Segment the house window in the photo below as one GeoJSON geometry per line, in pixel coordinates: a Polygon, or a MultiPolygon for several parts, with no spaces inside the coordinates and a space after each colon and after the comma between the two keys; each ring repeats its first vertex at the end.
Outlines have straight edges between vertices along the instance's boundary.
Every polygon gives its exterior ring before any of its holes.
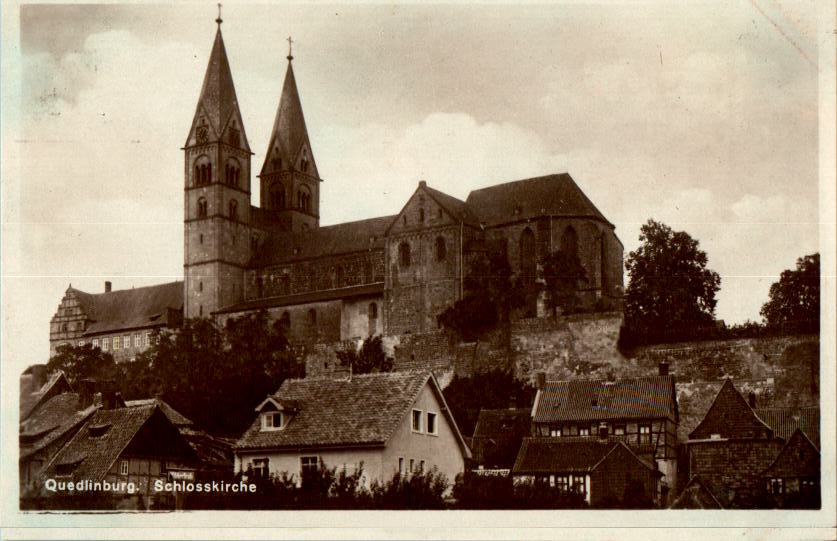
{"type": "Polygon", "coordinates": [[[435,241],[435,245],[436,261],[444,261],[446,257],[446,245],[444,237],[438,236],[435,241]]]}
{"type": "Polygon", "coordinates": [[[782,478],[771,478],[768,482],[768,491],[770,494],[779,495],[784,493],[784,484],[782,478]]]}
{"type": "Polygon", "coordinates": [[[427,415],[427,428],[426,430],[428,434],[437,435],[436,413],[432,413],[428,412],[427,415]]]}
{"type": "Polygon", "coordinates": [[[103,338],[102,339],[102,351],[108,351],[109,343],[109,341],[107,337],[103,338]]]}
{"type": "Polygon", "coordinates": [[[202,197],[198,199],[198,207],[197,209],[199,218],[205,218],[208,212],[207,201],[205,198],[202,197]]]}
{"type": "Polygon", "coordinates": [[[284,421],[283,416],[281,412],[268,412],[262,414],[262,431],[281,430],[284,426],[284,421]]]}
{"type": "Polygon", "coordinates": [[[130,347],[130,335],[124,335],[122,340],[124,349],[129,349],[130,347]]]}
{"type": "Polygon", "coordinates": [[[404,458],[402,457],[398,457],[398,473],[401,475],[405,474],[404,473],[404,458]]]}
{"type": "Polygon", "coordinates": [[[93,339],[92,342],[92,347],[95,348],[99,347],[99,339],[93,339]]]}
{"type": "Polygon", "coordinates": [[[412,411],[412,431],[420,433],[422,432],[422,410],[414,409],[412,411]]]}
{"type": "Polygon", "coordinates": [[[319,462],[319,458],[315,456],[304,456],[300,458],[301,470],[301,481],[303,486],[315,479],[317,474],[319,462]]]}
{"type": "Polygon", "coordinates": [[[569,491],[569,480],[567,476],[563,475],[559,475],[555,477],[555,483],[554,487],[560,492],[565,493],[569,491]]]}
{"type": "Polygon", "coordinates": [[[645,444],[647,445],[651,444],[651,424],[640,424],[639,427],[639,444],[641,445],[645,444]]]}
{"type": "Polygon", "coordinates": [[[590,432],[589,427],[579,427],[578,431],[578,435],[581,436],[589,436],[590,432]]]}
{"type": "Polygon", "coordinates": [[[586,495],[586,477],[582,475],[572,475],[572,491],[577,494],[586,495]]]}
{"type": "Polygon", "coordinates": [[[398,251],[399,257],[399,265],[402,267],[410,267],[410,245],[406,242],[404,242],[399,245],[398,251]]]}
{"type": "Polygon", "coordinates": [[[120,471],[121,475],[128,475],[129,471],[129,461],[127,460],[121,460],[120,467],[120,471]]]}
{"type": "Polygon", "coordinates": [[[81,341],[78,341],[77,345],[80,347],[84,345],[84,341],[83,340],[79,340],[81,341]]]}
{"type": "Polygon", "coordinates": [[[614,425],[614,435],[619,436],[624,436],[625,434],[625,425],[623,424],[616,424],[618,425],[614,425]]]}
{"type": "Polygon", "coordinates": [[[425,469],[425,461],[423,460],[422,459],[419,463],[419,471],[420,473],[424,473],[425,469]]]}
{"type": "Polygon", "coordinates": [[[411,458],[409,461],[409,473],[413,473],[415,469],[415,460],[411,458]]]}
{"type": "Polygon", "coordinates": [[[269,474],[269,458],[260,458],[258,459],[252,459],[252,470],[254,478],[259,479],[264,479],[268,478],[269,474]]]}
{"type": "Polygon", "coordinates": [[[145,346],[149,346],[150,342],[150,331],[146,331],[144,337],[144,344],[145,346]]]}
{"type": "Polygon", "coordinates": [[[134,335],[134,347],[138,347],[137,348],[141,346],[141,335],[138,333],[134,335]]]}
{"type": "Polygon", "coordinates": [[[112,338],[112,342],[113,350],[119,350],[120,348],[119,338],[118,336],[112,338]]]}
{"type": "Polygon", "coordinates": [[[560,438],[562,435],[562,429],[559,427],[554,427],[550,429],[550,436],[553,437],[560,438]]]}

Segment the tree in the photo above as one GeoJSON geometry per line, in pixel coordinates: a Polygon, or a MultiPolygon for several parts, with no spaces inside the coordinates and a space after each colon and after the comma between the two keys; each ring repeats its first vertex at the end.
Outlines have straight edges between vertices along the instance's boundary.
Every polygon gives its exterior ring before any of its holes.
{"type": "Polygon", "coordinates": [[[543,273],[552,309],[561,309],[563,313],[570,313],[576,311],[579,301],[577,294],[578,282],[588,282],[587,273],[576,255],[559,250],[550,254],[544,259],[543,268],[543,273]]]}
{"type": "Polygon", "coordinates": [[[336,352],[342,366],[351,366],[352,374],[361,374],[383,372],[390,372],[393,368],[393,359],[387,355],[383,349],[382,338],[378,335],[364,341],[360,349],[352,348],[336,352]]]}
{"type": "Polygon", "coordinates": [[[707,254],[699,248],[699,243],[685,232],[674,230],[662,223],[650,219],[641,229],[639,249],[629,253],[626,263],[629,281],[625,296],[625,325],[647,342],[669,336],[677,332],[707,326],[713,324],[716,302],[715,295],[720,288],[720,278],[717,273],[707,268],[707,254]]]}
{"type": "Polygon", "coordinates": [[[112,355],[88,344],[78,346],[63,344],[56,349],[56,354],[50,358],[47,364],[48,372],[62,370],[67,378],[71,386],[82,379],[90,378],[101,380],[108,380],[114,378],[116,373],[116,364],[112,355]]]}
{"type": "Polygon", "coordinates": [[[460,431],[465,435],[472,435],[481,409],[500,409],[509,407],[511,402],[522,408],[530,408],[533,403],[536,389],[528,383],[517,379],[510,372],[495,370],[466,377],[454,376],[449,385],[443,390],[443,394],[460,431]]]}
{"type": "Polygon", "coordinates": [[[820,296],[820,255],[816,253],[796,259],[796,270],[787,270],[783,271],[778,282],[773,283],[770,288],[768,301],[762,307],[760,313],[769,327],[781,327],[810,332],[819,332],[820,296]]]}

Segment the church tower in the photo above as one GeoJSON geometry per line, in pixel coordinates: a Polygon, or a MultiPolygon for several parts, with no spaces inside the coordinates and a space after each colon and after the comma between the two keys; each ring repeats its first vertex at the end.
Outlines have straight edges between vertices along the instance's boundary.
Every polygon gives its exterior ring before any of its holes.
{"type": "Polygon", "coordinates": [[[218,27],[194,117],[185,146],[185,205],[184,318],[207,317],[215,310],[243,301],[244,271],[250,257],[250,160],[252,154],[246,138],[221,31],[221,20],[219,12],[218,27]]]}
{"type": "MultiPolygon", "coordinates": [[[[282,93],[266,153],[266,157],[259,176],[260,184],[261,207],[270,211],[286,230],[296,232],[317,228],[319,224],[319,186],[320,180],[312,152],[292,66],[292,50],[287,57],[288,63],[282,93]]],[[[289,44],[293,41],[288,38],[289,44]]]]}

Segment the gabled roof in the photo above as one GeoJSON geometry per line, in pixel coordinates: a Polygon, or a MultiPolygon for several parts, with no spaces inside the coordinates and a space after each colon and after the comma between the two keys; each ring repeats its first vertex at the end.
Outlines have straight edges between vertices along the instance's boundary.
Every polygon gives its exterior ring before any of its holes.
{"type": "Polygon", "coordinates": [[[674,509],[721,509],[725,508],[699,476],[695,475],[690,480],[679,496],[673,501],[669,508],[674,509]]]}
{"type": "MultiPolygon", "coordinates": [[[[304,144],[311,148],[299,95],[291,62],[289,58],[280,100],[271,132],[270,143],[265,154],[265,159],[261,171],[261,175],[266,172],[269,162],[275,155],[274,151],[277,146],[282,159],[294,163],[304,144]]],[[[313,151],[309,151],[309,157],[314,177],[318,177],[317,169],[313,157],[313,151]]]]}
{"type": "Polygon", "coordinates": [[[467,203],[457,198],[423,184],[422,187],[442,208],[456,220],[464,222],[479,228],[479,220],[474,212],[467,203]]]}
{"type": "Polygon", "coordinates": [[[385,231],[395,216],[385,216],[376,218],[338,224],[295,233],[287,232],[270,235],[266,241],[260,248],[253,261],[253,266],[259,267],[327,256],[356,252],[383,249],[385,242],[385,231]]]}
{"type": "Polygon", "coordinates": [[[96,294],[87,293],[73,288],[68,289],[68,294],[73,294],[78,300],[83,311],[91,323],[85,330],[85,337],[115,330],[172,324],[168,320],[168,310],[182,310],[184,290],[183,280],[163,284],[96,294]]]}
{"type": "MultiPolygon", "coordinates": [[[[240,117],[239,108],[228,59],[219,24],[205,74],[200,95],[193,122],[193,127],[201,113],[205,114],[209,122],[212,135],[209,140],[216,141],[221,138],[227,125],[234,115],[240,117]]],[[[249,148],[242,124],[241,129],[245,148],[249,151],[249,148]]]]}
{"type": "Polygon", "coordinates": [[[234,446],[238,449],[270,449],[347,446],[384,446],[400,424],[404,421],[421,390],[429,383],[441,404],[449,425],[457,435],[464,454],[470,455],[432,374],[417,372],[389,372],[353,376],[349,379],[311,378],[285,380],[274,396],[279,400],[296,400],[300,407],[283,430],[261,431],[258,416],[234,446]]]}
{"type": "Polygon", "coordinates": [[[774,436],[784,439],[789,440],[795,431],[799,428],[819,449],[820,445],[820,411],[818,406],[811,407],[789,408],[757,408],[753,411],[762,421],[773,429],[774,436]]]}
{"type": "Polygon", "coordinates": [[[146,399],[130,400],[125,402],[125,407],[141,407],[154,405],[158,406],[172,424],[178,427],[185,427],[193,425],[192,421],[173,408],[167,403],[161,399],[157,398],[152,398],[150,399],[146,399]]]}
{"type": "MultiPolygon", "coordinates": [[[[41,404],[58,395],[71,392],[71,387],[63,371],[59,370],[50,374],[46,382],[39,388],[26,393],[23,388],[20,397],[20,413],[19,418],[21,422],[28,418],[36,409],[41,404]]],[[[24,372],[20,379],[34,377],[24,372]]]]}
{"type": "Polygon", "coordinates": [[[472,191],[467,198],[467,204],[485,226],[490,227],[506,223],[549,215],[593,218],[613,227],[578,186],[568,173],[562,173],[510,182],[472,191]]]}
{"type": "Polygon", "coordinates": [[[554,473],[590,472],[595,470],[609,454],[623,447],[631,457],[651,471],[658,471],[656,467],[641,459],[620,440],[587,438],[566,438],[534,437],[524,439],[512,470],[514,474],[524,475],[554,473]]]}
{"type": "Polygon", "coordinates": [[[20,457],[24,458],[45,448],[69,432],[75,429],[97,410],[98,406],[92,405],[83,410],[79,409],[79,397],[77,393],[68,392],[56,395],[45,402],[27,419],[20,424],[19,443],[20,457]]]}
{"type": "Polygon", "coordinates": [[[798,427],[773,462],[762,474],[765,477],[779,478],[820,477],[820,454],[816,446],[798,427]]]}
{"type": "Polygon", "coordinates": [[[645,377],[620,379],[612,383],[598,380],[547,381],[542,389],[538,390],[533,415],[533,422],[589,421],[613,419],[636,419],[665,418],[678,415],[673,376],[649,376],[645,377]]]}
{"type": "Polygon", "coordinates": [[[141,428],[157,409],[156,404],[147,406],[129,407],[106,410],[98,410],[53,459],[45,469],[43,475],[49,477],[62,474],[59,466],[77,464],[71,473],[75,479],[99,480],[104,476],[141,428]],[[91,434],[90,427],[103,427],[110,426],[104,434],[98,437],[91,434]]]}
{"type": "Polygon", "coordinates": [[[731,379],[726,379],[702,421],[689,435],[689,439],[709,439],[716,434],[722,439],[737,438],[772,438],[772,429],[758,418],[746,400],[738,391],[733,384],[731,379]]]}

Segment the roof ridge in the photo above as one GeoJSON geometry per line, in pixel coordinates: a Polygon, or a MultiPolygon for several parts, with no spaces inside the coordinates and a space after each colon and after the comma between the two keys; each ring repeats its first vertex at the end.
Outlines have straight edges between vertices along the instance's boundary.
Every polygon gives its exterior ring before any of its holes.
{"type": "Polygon", "coordinates": [[[493,185],[475,189],[470,191],[469,195],[476,192],[514,184],[522,182],[541,180],[556,177],[560,177],[564,176],[571,177],[568,171],[563,172],[553,173],[532,177],[508,181],[493,185]]]}

